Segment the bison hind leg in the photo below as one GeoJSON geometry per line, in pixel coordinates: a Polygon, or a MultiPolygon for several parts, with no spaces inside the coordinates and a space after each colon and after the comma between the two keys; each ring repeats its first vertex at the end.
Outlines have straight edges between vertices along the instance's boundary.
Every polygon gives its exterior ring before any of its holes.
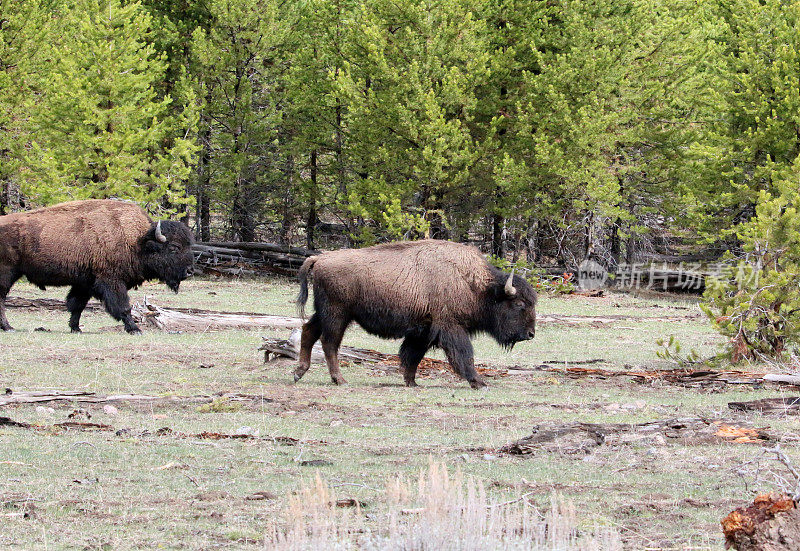
{"type": "Polygon", "coordinates": [[[316,342],[320,337],[321,333],[321,326],[318,314],[315,313],[303,326],[301,336],[300,345],[299,360],[298,365],[294,373],[294,379],[295,383],[299,381],[308,370],[310,366],[313,347],[316,342]]]}
{"type": "Polygon", "coordinates": [[[321,341],[331,379],[335,384],[340,385],[347,384],[340,370],[338,355],[338,351],[346,329],[349,324],[349,320],[331,317],[322,326],[321,341]]]}

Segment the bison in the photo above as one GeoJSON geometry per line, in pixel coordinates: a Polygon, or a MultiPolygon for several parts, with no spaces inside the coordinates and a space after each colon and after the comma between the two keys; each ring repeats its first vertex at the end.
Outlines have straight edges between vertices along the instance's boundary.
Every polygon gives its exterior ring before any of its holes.
{"type": "Polygon", "coordinates": [[[132,317],[128,291],[147,280],[159,279],[177,293],[180,283],[193,272],[192,235],[186,224],[172,221],[153,222],[142,208],[132,203],[115,200],[85,200],[65,203],[50,207],[0,217],[0,330],[12,330],[5,315],[5,299],[13,284],[22,276],[43,289],[47,286],[71,286],[66,302],[67,309],[71,314],[69,326],[74,333],[80,333],[79,321],[81,314],[91,296],[101,300],[107,312],[115,319],[123,322],[127,333],[141,333],[132,317]]]}
{"type": "Polygon", "coordinates": [[[534,338],[537,294],[523,277],[506,274],[489,264],[475,247],[445,241],[424,240],[388,244],[362,249],[327,252],[307,259],[299,271],[300,291],[297,301],[301,314],[308,297],[308,275],[313,276],[315,314],[303,325],[298,366],[294,374],[295,383],[309,370],[313,344],[320,338],[332,381],[337,384],[345,383],[338,365],[338,351],[345,329],[353,320],[369,333],[385,338],[403,338],[399,353],[406,386],[414,387],[417,367],[427,350],[433,347],[442,348],[456,373],[467,380],[474,389],[487,386],[474,369],[471,336],[479,332],[489,333],[502,347],[511,348],[516,342],[534,338]]]}

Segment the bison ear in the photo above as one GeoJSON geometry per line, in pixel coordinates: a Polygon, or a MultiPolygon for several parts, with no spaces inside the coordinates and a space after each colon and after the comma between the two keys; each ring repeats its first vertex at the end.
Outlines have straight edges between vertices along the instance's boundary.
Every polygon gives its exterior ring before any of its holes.
{"type": "Polygon", "coordinates": [[[505,288],[505,280],[500,282],[492,285],[491,292],[493,296],[495,301],[502,302],[508,300],[512,298],[507,295],[505,288]]]}
{"type": "Polygon", "coordinates": [[[148,237],[145,241],[143,248],[146,253],[157,253],[163,248],[161,244],[152,239],[148,237]]]}

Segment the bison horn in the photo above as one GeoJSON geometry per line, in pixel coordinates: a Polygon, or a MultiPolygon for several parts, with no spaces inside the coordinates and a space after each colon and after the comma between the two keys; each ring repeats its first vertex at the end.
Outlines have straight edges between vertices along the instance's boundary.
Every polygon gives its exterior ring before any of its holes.
{"type": "Polygon", "coordinates": [[[155,236],[158,241],[162,243],[163,243],[167,242],[167,238],[165,237],[161,231],[161,221],[159,220],[156,225],[155,232],[155,236]]]}
{"type": "Polygon", "coordinates": [[[506,281],[505,288],[505,293],[509,296],[514,296],[518,293],[513,284],[513,280],[515,267],[513,267],[511,273],[506,281]]]}

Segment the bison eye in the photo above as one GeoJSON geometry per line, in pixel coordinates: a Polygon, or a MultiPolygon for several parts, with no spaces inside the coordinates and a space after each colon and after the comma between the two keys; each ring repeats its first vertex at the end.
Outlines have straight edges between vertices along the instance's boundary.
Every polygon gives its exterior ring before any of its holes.
{"type": "Polygon", "coordinates": [[[525,302],[523,301],[524,300],[518,299],[514,301],[514,306],[519,309],[524,309],[526,306],[525,302]]]}

